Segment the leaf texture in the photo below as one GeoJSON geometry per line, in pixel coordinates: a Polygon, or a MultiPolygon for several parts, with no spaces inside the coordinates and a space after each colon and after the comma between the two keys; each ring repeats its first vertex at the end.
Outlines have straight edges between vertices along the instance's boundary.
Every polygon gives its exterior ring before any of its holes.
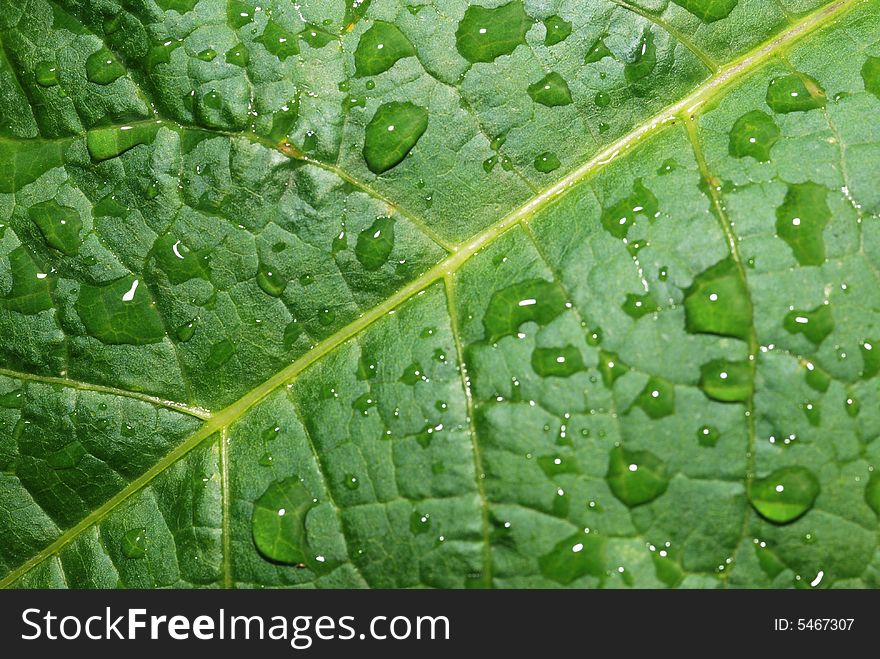
{"type": "Polygon", "coordinates": [[[880,296],[880,4],[875,0],[560,0],[316,2],[1,0],[0,22],[0,585],[8,587],[878,587],[880,296]]]}

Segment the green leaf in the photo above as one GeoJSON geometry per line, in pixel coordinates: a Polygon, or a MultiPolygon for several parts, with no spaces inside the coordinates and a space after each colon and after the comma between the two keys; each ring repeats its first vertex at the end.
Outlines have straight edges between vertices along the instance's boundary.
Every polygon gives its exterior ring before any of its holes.
{"type": "Polygon", "coordinates": [[[872,0],[504,2],[405,3],[166,0],[148,3],[0,0],[0,585],[18,587],[781,587],[802,586],[875,587],[880,487],[880,356],[880,192],[880,1],[872,0]]]}

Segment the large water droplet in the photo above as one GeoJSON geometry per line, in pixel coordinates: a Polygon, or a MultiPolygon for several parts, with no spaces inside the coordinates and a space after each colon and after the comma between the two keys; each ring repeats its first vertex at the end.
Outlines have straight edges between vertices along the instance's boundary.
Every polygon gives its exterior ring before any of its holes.
{"type": "Polygon", "coordinates": [[[249,62],[249,53],[246,47],[242,44],[238,43],[228,50],[225,55],[225,59],[227,63],[242,67],[246,67],[249,62]]]}
{"type": "Polygon", "coordinates": [[[826,200],[828,191],[825,187],[812,182],[790,184],[782,205],[776,209],[776,232],[790,247],[795,257],[801,265],[822,265],[825,260],[825,247],[823,232],[831,217],[831,213],[826,200]]]}
{"type": "Polygon", "coordinates": [[[208,356],[205,362],[206,369],[215,369],[219,368],[228,362],[236,352],[235,344],[229,338],[225,338],[212,345],[208,356]]]}
{"type": "Polygon", "coordinates": [[[152,143],[161,125],[158,121],[149,123],[92,129],[87,134],[86,144],[90,155],[96,162],[116,157],[129,150],[139,145],[152,143]]]}
{"type": "Polygon", "coordinates": [[[798,310],[790,311],[783,320],[783,325],[790,334],[802,334],[813,343],[818,346],[834,330],[834,323],[831,311],[830,305],[824,304],[810,311],[798,310]]]}
{"type": "MultiPolygon", "coordinates": [[[[280,60],[283,61],[292,55],[299,54],[299,45],[296,34],[287,30],[280,24],[275,21],[270,19],[267,23],[261,36],[254,40],[260,43],[271,53],[280,60]]],[[[227,61],[229,61],[228,54],[227,61]]]]}
{"type": "Polygon", "coordinates": [[[399,164],[413,148],[427,129],[428,123],[428,113],[426,109],[412,103],[395,101],[380,106],[366,127],[363,155],[370,170],[377,174],[383,173],[399,164]]]}
{"type": "Polygon", "coordinates": [[[714,426],[708,425],[704,425],[699,428],[696,435],[701,446],[712,447],[716,445],[720,437],[720,433],[714,426]]]}
{"type": "Polygon", "coordinates": [[[875,96],[880,100],[880,57],[868,57],[861,69],[861,74],[864,84],[866,90],[875,96]]]}
{"type": "Polygon", "coordinates": [[[415,56],[416,52],[411,42],[394,24],[382,21],[376,21],[361,37],[354,54],[356,77],[378,75],[388,70],[399,60],[406,57],[415,56]]]}
{"type": "Polygon", "coordinates": [[[673,414],[675,410],[675,390],[673,385],[668,381],[655,377],[651,377],[633,404],[639,407],[652,419],[659,419],[673,414]]]}
{"type": "Polygon", "coordinates": [[[751,335],[753,311],[745,281],[732,258],[727,258],[714,265],[695,277],[690,287],[685,290],[685,305],[686,330],[691,333],[704,333],[735,337],[747,341],[751,335]]]}
{"type": "Polygon", "coordinates": [[[543,377],[567,377],[585,369],[580,351],[574,346],[568,345],[560,348],[535,348],[531,357],[531,364],[536,373],[543,377]]]}
{"type": "Polygon", "coordinates": [[[640,215],[649,220],[654,220],[658,214],[658,201],[652,192],[643,185],[641,179],[637,179],[633,185],[632,193],[603,210],[602,217],[602,223],[605,229],[613,236],[621,239],[626,238],[631,227],[635,224],[636,218],[640,215]]]}
{"type": "Polygon", "coordinates": [[[131,529],[123,534],[122,541],[122,552],[125,557],[131,559],[136,559],[143,558],[146,554],[147,550],[146,539],[146,529],[144,527],[131,529]]]}
{"type": "Polygon", "coordinates": [[[766,162],[770,160],[770,151],[779,139],[780,131],[772,117],[760,110],[753,110],[739,117],[734,124],[730,133],[729,146],[729,152],[732,156],[740,158],[750,156],[760,162],[766,162]]]}
{"type": "Polygon", "coordinates": [[[604,537],[589,533],[579,532],[557,543],[551,551],[539,558],[539,565],[543,576],[556,582],[565,585],[571,584],[575,580],[588,575],[599,577],[604,574],[606,563],[606,551],[604,537]]]}
{"type": "Polygon", "coordinates": [[[533,279],[515,284],[495,292],[492,296],[483,319],[483,323],[488,341],[494,342],[507,335],[516,333],[521,325],[527,322],[534,322],[540,325],[547,325],[564,311],[566,302],[559,287],[545,280],[533,279]]]}
{"type": "Polygon", "coordinates": [[[753,380],[752,371],[749,363],[744,361],[729,361],[720,359],[711,361],[701,366],[700,387],[708,397],[721,402],[747,402],[751,397],[753,390],[753,380]]]}
{"type": "Polygon", "coordinates": [[[512,53],[517,46],[525,43],[525,36],[534,21],[525,13],[522,0],[515,0],[496,8],[490,9],[475,5],[469,6],[456,30],[456,46],[459,53],[470,62],[493,62],[497,57],[512,53]]]}
{"type": "Polygon", "coordinates": [[[96,84],[105,85],[109,84],[125,74],[126,70],[113,54],[106,47],[90,55],[86,61],[86,72],[88,80],[96,84]]]}
{"type": "Polygon", "coordinates": [[[820,490],[820,485],[814,474],[804,467],[793,466],[778,469],[765,478],[754,480],[749,489],[749,498],[754,508],[764,517],[770,521],[782,524],[793,521],[806,513],[812,506],[820,490]]]}
{"type": "Polygon", "coordinates": [[[360,232],[355,248],[355,254],[358,260],[367,271],[376,271],[387,263],[395,244],[394,226],[396,221],[390,217],[378,217],[370,227],[360,232]]]}
{"type": "Polygon", "coordinates": [[[545,28],[545,34],[544,45],[549,46],[554,45],[563,41],[572,33],[572,24],[564,19],[557,15],[552,15],[544,19],[543,24],[545,28]]]}
{"type": "Polygon", "coordinates": [[[534,166],[536,170],[542,173],[549,173],[558,169],[561,165],[560,161],[556,154],[548,151],[549,152],[544,152],[535,157],[534,166]]]}
{"type": "Polygon", "coordinates": [[[146,289],[138,279],[128,276],[100,286],[82,284],[75,306],[78,315],[89,334],[107,344],[127,344],[140,345],[160,342],[165,336],[163,323],[146,289]]]}
{"type": "Polygon", "coordinates": [[[631,451],[616,446],[611,452],[606,479],[613,494],[622,502],[628,506],[637,506],[654,500],[666,491],[669,480],[665,464],[655,455],[647,451],[631,451]]]}
{"type": "Polygon", "coordinates": [[[311,557],[306,535],[305,521],[307,513],[314,505],[313,499],[298,478],[292,477],[271,484],[266,490],[254,503],[252,522],[252,534],[257,549],[264,557],[282,564],[294,565],[306,562],[311,557]]]}
{"type": "Polygon", "coordinates": [[[568,86],[565,80],[556,72],[551,72],[540,80],[529,85],[527,89],[528,94],[535,102],[549,107],[562,106],[567,105],[572,103],[572,97],[568,86]]]}
{"type": "Polygon", "coordinates": [[[193,279],[199,279],[208,280],[210,273],[206,257],[206,253],[200,250],[192,250],[179,239],[170,234],[165,234],[156,239],[150,254],[157,266],[167,277],[172,284],[180,284],[193,279]]]}
{"type": "Polygon", "coordinates": [[[79,441],[73,441],[60,449],[48,455],[46,460],[48,465],[54,469],[70,469],[76,467],[87,453],[85,449],[79,441]]]}
{"type": "Polygon", "coordinates": [[[677,4],[696,16],[702,21],[706,23],[714,22],[727,17],[737,5],[738,0],[672,0],[677,4]]]}
{"type": "Polygon", "coordinates": [[[66,255],[71,256],[78,254],[81,242],[80,235],[83,226],[79,213],[76,209],[60,205],[56,200],[49,200],[31,206],[28,210],[28,214],[31,219],[38,227],[48,245],[66,255]]]}
{"type": "Polygon", "coordinates": [[[269,295],[275,297],[279,297],[283,294],[288,282],[277,270],[261,262],[259,265],[256,279],[257,283],[262,290],[269,295]]]}
{"type": "Polygon", "coordinates": [[[58,65],[54,62],[45,61],[37,64],[35,68],[35,77],[38,84],[44,87],[51,87],[58,84],[58,65]]]}
{"type": "Polygon", "coordinates": [[[627,82],[632,83],[636,82],[650,75],[656,66],[657,61],[656,56],[656,50],[653,33],[649,30],[645,29],[639,42],[629,55],[624,67],[624,75],[627,82]]]}
{"type": "Polygon", "coordinates": [[[871,475],[866,486],[865,493],[865,499],[867,503],[877,516],[880,517],[880,472],[875,471],[871,475]]]}
{"type": "Polygon", "coordinates": [[[47,273],[40,272],[27,250],[24,246],[18,246],[8,254],[12,283],[11,289],[0,301],[0,305],[12,311],[28,315],[35,314],[53,308],[54,304],[52,298],[53,278],[48,277],[47,273]]]}
{"type": "Polygon", "coordinates": [[[604,37],[608,35],[601,35],[592,45],[587,52],[584,63],[589,64],[600,61],[606,57],[613,57],[613,55],[604,42],[604,37]]]}
{"type": "Polygon", "coordinates": [[[766,101],[773,111],[779,113],[787,113],[811,110],[826,107],[826,97],[825,93],[816,80],[804,74],[796,73],[773,79],[769,84],[766,96],[766,101]]]}
{"type": "Polygon", "coordinates": [[[622,363],[616,353],[608,352],[601,350],[599,354],[599,362],[598,367],[604,383],[606,387],[612,388],[615,381],[629,371],[629,367],[622,363]]]}

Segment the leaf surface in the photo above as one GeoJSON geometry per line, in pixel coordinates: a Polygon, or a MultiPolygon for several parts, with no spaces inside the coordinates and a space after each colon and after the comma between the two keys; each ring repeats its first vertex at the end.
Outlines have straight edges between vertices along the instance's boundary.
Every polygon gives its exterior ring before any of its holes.
{"type": "Polygon", "coordinates": [[[495,2],[273,2],[182,0],[131,3],[37,0],[24,6],[3,0],[0,14],[0,585],[19,587],[776,587],[877,586],[880,329],[880,193],[880,3],[874,0],[495,2]]]}

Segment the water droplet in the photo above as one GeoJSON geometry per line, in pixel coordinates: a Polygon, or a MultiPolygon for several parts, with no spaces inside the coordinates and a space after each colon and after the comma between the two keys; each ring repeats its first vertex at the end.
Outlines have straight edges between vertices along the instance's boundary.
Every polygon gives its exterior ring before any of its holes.
{"type": "Polygon", "coordinates": [[[534,322],[540,325],[547,325],[565,310],[565,300],[558,286],[545,280],[534,279],[520,282],[497,291],[492,295],[483,320],[487,340],[492,343],[505,336],[515,334],[523,323],[534,322]]]}
{"type": "Polygon", "coordinates": [[[858,416],[861,408],[859,400],[855,396],[853,393],[849,393],[844,401],[845,409],[847,413],[850,417],[854,417],[858,416]]]}
{"type": "Polygon", "coordinates": [[[167,277],[172,284],[180,284],[192,279],[209,280],[210,272],[206,258],[207,252],[200,250],[191,250],[179,239],[170,234],[165,234],[157,238],[150,252],[150,256],[158,267],[167,277]]]}
{"type": "Polygon", "coordinates": [[[319,49],[324,47],[336,39],[333,35],[317,26],[312,24],[307,24],[299,36],[304,41],[313,49],[319,49]]]}
{"type": "Polygon", "coordinates": [[[654,220],[658,215],[658,203],[654,194],[643,185],[641,178],[634,181],[632,193],[610,206],[604,209],[602,215],[602,223],[605,229],[613,236],[621,239],[626,238],[631,227],[635,225],[636,219],[639,215],[649,220],[654,220]]]}
{"type": "Polygon", "coordinates": [[[606,57],[613,57],[613,55],[604,42],[605,35],[603,35],[596,40],[587,52],[584,63],[589,64],[600,61],[606,57]]]}
{"type": "Polygon", "coordinates": [[[626,374],[630,369],[621,361],[616,353],[608,352],[602,350],[599,354],[599,362],[598,366],[605,386],[610,389],[618,378],[626,374]]]}
{"type": "Polygon", "coordinates": [[[17,389],[0,395],[0,407],[3,407],[7,409],[21,409],[24,405],[25,399],[24,394],[22,389],[17,389]]]}
{"type": "Polygon", "coordinates": [[[666,159],[661,165],[657,172],[658,175],[663,176],[672,172],[679,168],[678,162],[673,159],[666,159]]]}
{"type": "Polygon", "coordinates": [[[367,392],[355,399],[352,404],[352,408],[366,416],[368,413],[370,407],[374,407],[377,405],[377,401],[371,393],[367,392]]]}
{"type": "Polygon", "coordinates": [[[273,268],[261,262],[259,266],[256,278],[257,283],[262,290],[267,294],[274,297],[280,297],[284,292],[288,283],[286,278],[284,277],[273,268]]]}
{"type": "Polygon", "coordinates": [[[29,217],[38,227],[48,245],[68,256],[74,256],[78,254],[81,241],[79,236],[83,226],[79,213],[76,209],[60,205],[56,200],[50,200],[32,205],[28,210],[29,217]]]}
{"type": "Polygon", "coordinates": [[[48,465],[54,469],[70,469],[76,467],[87,453],[85,449],[79,441],[73,441],[60,449],[48,455],[46,461],[48,465]]]}
{"type": "Polygon", "coordinates": [[[801,265],[822,265],[825,260],[825,247],[823,232],[831,217],[831,213],[826,200],[828,190],[824,187],[812,182],[797,184],[790,184],[782,205],[776,209],[776,232],[790,247],[795,257],[801,265]]]}
{"type": "Polygon", "coordinates": [[[233,29],[238,29],[251,22],[254,17],[254,9],[253,5],[242,0],[230,0],[226,3],[227,11],[227,21],[233,29]]]}
{"type": "Polygon", "coordinates": [[[544,377],[567,377],[585,369],[580,351],[571,345],[558,348],[535,348],[531,357],[531,365],[538,375],[544,377]]]}
{"type": "Polygon", "coordinates": [[[807,401],[799,406],[807,419],[809,424],[814,427],[818,427],[821,422],[821,416],[819,404],[813,401],[807,401]]]}
{"type": "Polygon", "coordinates": [[[357,490],[360,486],[360,482],[358,478],[353,474],[349,473],[350,474],[346,474],[343,480],[343,483],[346,488],[350,490],[357,490]]]}
{"type": "Polygon", "coordinates": [[[44,87],[51,87],[56,85],[59,83],[58,76],[58,68],[57,63],[46,61],[37,64],[35,68],[35,77],[38,84],[44,87]]]}
{"type": "Polygon", "coordinates": [[[877,516],[880,517],[880,472],[875,471],[871,475],[866,486],[865,493],[865,498],[867,503],[877,516]]]}
{"type": "Polygon", "coordinates": [[[10,291],[0,301],[0,305],[10,310],[20,313],[30,315],[53,308],[52,294],[53,280],[44,273],[39,271],[35,263],[24,246],[18,246],[8,254],[12,279],[12,285],[10,291]]]}
{"type": "Polygon", "coordinates": [[[734,124],[730,133],[729,146],[730,155],[740,158],[750,156],[760,162],[766,162],[770,160],[770,151],[779,139],[780,131],[773,118],[761,110],[753,110],[739,117],[734,124]]]}
{"type": "MultiPolygon", "coordinates": [[[[261,36],[254,40],[260,43],[273,55],[283,62],[287,58],[300,52],[299,45],[297,37],[294,33],[287,30],[280,24],[271,19],[267,23],[261,36]]],[[[244,66],[247,62],[238,65],[244,66]]],[[[230,60],[227,53],[227,61],[230,60]]],[[[231,62],[237,64],[239,62],[231,62]]]]}
{"type": "Polygon", "coordinates": [[[274,457],[271,453],[267,451],[262,454],[258,460],[258,464],[262,466],[268,467],[273,466],[274,462],[274,457]]]}
{"type": "Polygon", "coordinates": [[[411,42],[394,24],[383,21],[376,21],[361,37],[354,54],[356,77],[378,75],[388,70],[399,60],[406,57],[415,56],[416,52],[411,42]]]}
{"type": "Polygon", "coordinates": [[[621,306],[622,310],[633,319],[637,320],[646,315],[657,312],[660,308],[650,293],[646,293],[641,295],[631,294],[627,295],[624,302],[621,306]]]}
{"type": "Polygon", "coordinates": [[[194,319],[179,326],[176,331],[176,336],[179,342],[184,343],[190,340],[195,333],[198,323],[198,319],[194,319]]]}
{"type": "Polygon", "coordinates": [[[405,368],[399,379],[400,382],[409,385],[414,385],[421,381],[426,381],[426,377],[423,369],[419,364],[414,362],[405,368]]]}
{"type": "Polygon", "coordinates": [[[78,315],[89,334],[106,344],[125,344],[140,345],[160,342],[165,336],[164,325],[145,287],[140,285],[140,280],[127,276],[101,286],[82,284],[75,306],[78,315]]]}
{"type": "Polygon", "coordinates": [[[410,519],[410,529],[413,534],[418,535],[426,533],[430,530],[432,522],[429,514],[422,513],[414,510],[410,519]]]}
{"type": "Polygon", "coordinates": [[[594,102],[598,108],[603,108],[607,107],[611,104],[612,100],[611,96],[607,92],[601,91],[596,94],[594,98],[594,102]]]}
{"type": "Polygon", "coordinates": [[[732,258],[727,258],[714,265],[695,277],[690,287],[685,290],[685,305],[686,330],[691,333],[704,333],[735,337],[748,342],[752,329],[752,307],[745,281],[732,258]]]}
{"type": "Polygon", "coordinates": [[[606,542],[603,536],[589,533],[579,532],[557,543],[551,551],[539,558],[539,566],[544,577],[563,585],[568,585],[580,578],[587,576],[601,577],[604,573],[606,568],[606,542]]]}
{"type": "Polygon", "coordinates": [[[793,521],[806,513],[812,506],[820,490],[819,483],[814,474],[804,467],[794,466],[778,469],[765,478],[754,480],[749,489],[749,498],[753,507],[764,517],[772,522],[783,524],[793,521]]]}
{"type": "Polygon", "coordinates": [[[208,356],[205,362],[206,369],[215,369],[219,368],[228,362],[236,352],[235,344],[230,339],[226,338],[212,345],[208,356]]]}
{"type": "Polygon", "coordinates": [[[576,474],[580,472],[576,462],[573,458],[563,458],[557,455],[550,456],[540,456],[537,461],[542,470],[547,476],[551,478],[560,474],[576,474]]]}
{"type": "Polygon", "coordinates": [[[94,83],[102,85],[106,85],[111,83],[126,73],[125,69],[112,53],[106,47],[90,55],[86,61],[86,72],[88,80],[94,83]]]}
{"type": "Polygon", "coordinates": [[[868,57],[861,69],[861,74],[866,91],[880,99],[880,57],[868,57]]]}
{"type": "Polygon", "coordinates": [[[632,405],[640,407],[651,419],[659,419],[673,414],[675,410],[675,390],[673,385],[668,381],[655,377],[651,377],[632,405]]]}
{"type": "Polygon", "coordinates": [[[259,552],[268,559],[282,564],[293,565],[309,561],[311,552],[307,540],[305,522],[308,511],[314,506],[314,500],[297,477],[292,477],[271,484],[266,490],[254,503],[252,522],[252,533],[255,544],[259,552]]]}
{"type": "Polygon", "coordinates": [[[456,46],[459,53],[470,62],[493,62],[497,57],[512,53],[517,46],[525,43],[525,36],[534,22],[525,12],[521,0],[516,0],[493,9],[472,5],[468,7],[456,30],[456,46]]]}
{"type": "Polygon", "coordinates": [[[249,53],[246,47],[242,44],[238,43],[228,50],[225,55],[225,59],[227,63],[242,67],[246,67],[249,62],[249,53]]]}
{"type": "Polygon", "coordinates": [[[376,174],[382,174],[400,163],[414,147],[428,127],[428,113],[426,109],[412,103],[395,101],[380,106],[366,127],[365,140],[363,148],[363,156],[370,170],[376,174]]]}
{"type": "Polygon", "coordinates": [[[629,53],[624,68],[624,77],[628,83],[633,83],[647,77],[653,72],[657,62],[656,53],[656,48],[653,34],[649,29],[645,29],[639,42],[633,50],[629,53]]]}
{"type": "Polygon", "coordinates": [[[145,557],[147,552],[146,537],[146,529],[145,527],[131,529],[123,534],[122,541],[122,552],[125,557],[131,559],[137,559],[145,557]]]}
{"type": "Polygon", "coordinates": [[[766,102],[775,113],[786,113],[807,111],[825,107],[826,103],[826,97],[825,93],[816,80],[804,74],[796,73],[773,79],[769,84],[766,96],[766,102]]]}
{"type": "Polygon", "coordinates": [[[390,217],[378,217],[370,227],[360,232],[355,249],[356,258],[367,271],[375,271],[386,264],[394,248],[395,240],[394,230],[395,220],[390,217]]]}
{"type": "Polygon", "coordinates": [[[717,443],[720,437],[720,433],[714,426],[708,425],[703,425],[698,429],[696,437],[701,446],[708,447],[714,447],[717,443]]]}
{"type": "Polygon", "coordinates": [[[549,173],[559,168],[561,164],[555,153],[547,151],[549,152],[544,152],[535,157],[534,166],[536,170],[542,173],[549,173]]]}
{"type": "Polygon", "coordinates": [[[545,34],[544,45],[551,46],[559,43],[565,40],[572,32],[572,24],[557,15],[552,15],[544,19],[543,24],[545,28],[545,34]]]}
{"type": "Polygon", "coordinates": [[[203,61],[210,62],[214,60],[217,56],[217,52],[212,48],[207,48],[197,53],[197,58],[203,61]]]}
{"type": "Polygon", "coordinates": [[[860,345],[860,349],[863,365],[861,375],[861,379],[869,379],[880,373],[880,340],[872,340],[864,340],[860,345]]]}
{"type": "Polygon", "coordinates": [[[631,451],[616,446],[611,452],[606,479],[613,494],[626,505],[632,507],[647,503],[654,500],[666,491],[669,480],[665,464],[655,455],[647,451],[631,451]]]}
{"type": "Polygon", "coordinates": [[[183,45],[182,40],[167,40],[159,44],[152,46],[149,50],[145,58],[145,63],[148,69],[152,69],[160,64],[165,64],[170,63],[173,51],[183,45]]]}
{"type": "Polygon", "coordinates": [[[830,306],[823,304],[810,311],[796,310],[790,311],[783,320],[783,325],[790,334],[802,334],[813,343],[818,346],[835,328],[830,306]]]}
{"type": "Polygon", "coordinates": [[[116,157],[139,145],[153,143],[161,124],[157,122],[152,123],[91,129],[87,134],[86,144],[90,155],[96,162],[116,157]]]}
{"type": "Polygon", "coordinates": [[[568,86],[565,80],[556,72],[551,72],[540,80],[529,85],[527,89],[528,94],[535,102],[549,107],[562,106],[567,105],[572,103],[572,97],[568,86]]]}
{"type": "Polygon", "coordinates": [[[696,16],[702,21],[706,23],[711,23],[727,17],[737,5],[738,0],[672,0],[677,4],[696,16]]]}
{"type": "Polygon", "coordinates": [[[720,359],[711,361],[701,366],[700,387],[706,396],[712,399],[723,402],[747,402],[752,395],[754,383],[752,371],[749,363],[745,361],[729,361],[720,359]]]}

